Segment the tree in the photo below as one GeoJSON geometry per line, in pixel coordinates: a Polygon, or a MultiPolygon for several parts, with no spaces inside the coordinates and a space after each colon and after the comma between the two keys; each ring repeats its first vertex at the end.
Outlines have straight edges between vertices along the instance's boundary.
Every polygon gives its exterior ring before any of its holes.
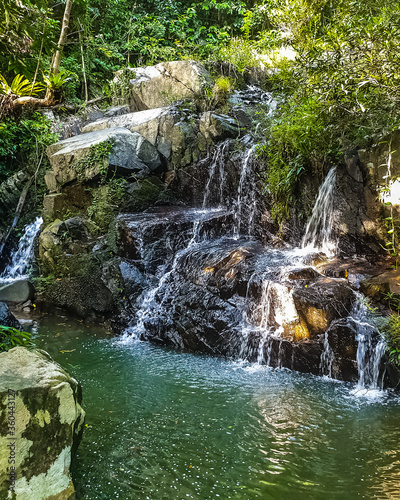
{"type": "MultiPolygon", "coordinates": [[[[59,87],[60,79],[56,79],[55,77],[60,74],[60,67],[63,48],[66,42],[72,5],[72,0],[67,0],[65,6],[61,29],[56,51],[53,56],[47,83],[46,96],[43,99],[32,96],[35,86],[35,82],[33,82],[30,94],[25,96],[26,92],[20,93],[13,92],[12,83],[9,87],[10,91],[3,95],[2,104],[4,108],[4,101],[7,97],[9,107],[14,109],[29,104],[35,106],[49,106],[55,104],[55,99],[56,91],[59,87]]],[[[3,77],[3,84],[6,83],[3,77]]],[[[9,17],[4,16],[4,20],[9,17]]]]}

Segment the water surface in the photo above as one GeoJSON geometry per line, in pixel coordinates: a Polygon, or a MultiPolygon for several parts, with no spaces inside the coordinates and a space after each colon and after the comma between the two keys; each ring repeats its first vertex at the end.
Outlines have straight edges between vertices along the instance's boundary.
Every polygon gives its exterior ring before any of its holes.
{"type": "Polygon", "coordinates": [[[73,469],[74,480],[80,497],[88,500],[131,499],[309,499],[399,498],[400,462],[400,401],[389,393],[353,394],[351,385],[295,373],[171,350],[141,342],[124,343],[107,335],[104,328],[61,318],[43,316],[34,329],[38,347],[44,348],[82,383],[87,426],[73,469]]]}

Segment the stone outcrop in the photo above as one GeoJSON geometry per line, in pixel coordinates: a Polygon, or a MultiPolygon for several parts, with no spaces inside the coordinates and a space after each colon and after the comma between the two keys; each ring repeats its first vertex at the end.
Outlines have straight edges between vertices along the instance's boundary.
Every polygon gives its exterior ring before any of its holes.
{"type": "MultiPolygon", "coordinates": [[[[152,144],[139,134],[120,127],[115,127],[110,129],[79,135],[59,142],[49,146],[47,152],[53,169],[53,173],[56,185],[61,187],[76,180],[87,182],[100,176],[101,172],[105,170],[105,175],[109,171],[116,172],[120,175],[132,175],[147,176],[150,172],[161,166],[161,161],[158,153],[152,144]],[[87,160],[94,146],[108,143],[112,145],[105,158],[100,157],[87,160]]],[[[53,184],[49,187],[54,188],[53,184]]]]}
{"type": "MultiPolygon", "coordinates": [[[[115,308],[116,297],[119,293],[117,285],[110,284],[108,273],[103,266],[110,260],[111,249],[106,245],[102,245],[97,238],[97,228],[89,219],[82,217],[74,217],[65,221],[57,220],[47,226],[39,236],[39,256],[41,260],[43,272],[61,277],[46,282],[42,285],[42,290],[37,299],[38,304],[45,302],[48,306],[64,308],[72,313],[85,318],[108,316],[115,308]]],[[[115,281],[116,271],[111,271],[115,281]]]]}
{"type": "Polygon", "coordinates": [[[333,279],[320,274],[315,268],[301,266],[291,269],[284,275],[280,274],[280,267],[291,254],[280,254],[255,242],[240,242],[214,240],[221,235],[233,230],[234,218],[229,214],[210,212],[201,227],[209,239],[197,245],[189,252],[183,251],[190,238],[193,221],[190,211],[165,209],[147,213],[126,215],[119,218],[121,256],[125,262],[121,268],[126,302],[132,315],[137,307],[137,297],[151,284],[159,266],[168,265],[179,251],[180,256],[166,282],[160,286],[148,315],[142,316],[145,329],[142,337],[153,342],[172,345],[179,348],[232,357],[241,357],[253,361],[262,361],[272,366],[283,366],[305,372],[320,373],[320,362],[325,332],[329,330],[335,357],[334,371],[337,379],[355,380],[357,376],[354,328],[351,344],[347,335],[351,328],[344,329],[342,335],[339,327],[341,319],[350,316],[356,296],[345,278],[333,279]],[[346,351],[344,345],[353,346],[346,351]]]}
{"type": "Polygon", "coordinates": [[[75,493],[70,474],[71,455],[78,445],[83,428],[85,414],[81,407],[81,390],[77,382],[71,377],[43,351],[29,351],[21,346],[0,354],[0,497],[5,500],[15,498],[23,500],[67,500],[75,493]]]}
{"type": "Polygon", "coordinates": [[[136,68],[127,68],[117,73],[113,82],[117,96],[114,100],[116,104],[128,104],[131,111],[139,111],[161,107],[185,99],[193,99],[202,95],[205,85],[212,83],[210,75],[200,63],[187,60],[161,63],[154,66],[148,66],[136,68]]]}
{"type": "Polygon", "coordinates": [[[33,285],[27,280],[21,280],[11,283],[7,283],[0,286],[0,300],[10,304],[18,304],[26,302],[34,299],[35,291],[33,285]]]}
{"type": "Polygon", "coordinates": [[[21,329],[21,326],[19,322],[14,316],[11,312],[9,308],[5,303],[1,302],[0,303],[0,325],[5,326],[13,327],[14,328],[21,329]]]}

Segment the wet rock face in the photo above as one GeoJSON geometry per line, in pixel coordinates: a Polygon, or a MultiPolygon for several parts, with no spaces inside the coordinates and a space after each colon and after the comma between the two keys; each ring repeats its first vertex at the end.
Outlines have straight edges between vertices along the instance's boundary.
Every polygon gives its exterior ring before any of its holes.
{"type": "Polygon", "coordinates": [[[148,272],[155,273],[158,266],[165,264],[171,264],[175,254],[186,247],[193,236],[193,229],[197,217],[201,217],[202,222],[198,237],[202,239],[221,236],[232,229],[233,225],[232,215],[224,210],[214,209],[202,217],[199,209],[187,210],[181,207],[160,207],[148,210],[140,214],[125,214],[118,217],[120,252],[121,256],[130,260],[142,270],[148,272]]]}
{"type": "Polygon", "coordinates": [[[12,328],[22,329],[21,325],[11,312],[9,308],[5,303],[1,302],[0,303],[0,325],[5,326],[14,327],[12,328]]]}
{"type": "MultiPolygon", "coordinates": [[[[286,367],[300,371],[319,374],[323,342],[322,335],[331,328],[330,338],[336,357],[334,371],[335,377],[348,380],[354,378],[356,352],[354,348],[355,332],[351,344],[347,335],[349,328],[341,328],[340,318],[349,316],[355,299],[354,293],[345,280],[326,278],[313,268],[290,266],[293,256],[289,251],[269,249],[254,241],[229,239],[199,239],[186,250],[191,230],[187,216],[174,214],[156,220],[155,214],[143,214],[144,220],[121,218],[124,257],[135,267],[133,280],[141,292],[155,287],[155,292],[146,314],[141,313],[144,329],[141,334],[144,339],[185,349],[264,363],[276,367],[286,367]],[[156,278],[155,274],[160,272],[162,266],[164,278],[156,278]],[[169,252],[176,255],[173,264],[169,252]],[[346,351],[345,345],[354,346],[346,351]],[[282,272],[288,264],[289,270],[282,272]]],[[[132,317],[141,305],[137,291],[132,285],[133,297],[129,302],[132,317]]],[[[215,237],[222,220],[215,214],[209,222],[214,225],[215,237]]]]}
{"type": "Polygon", "coordinates": [[[78,445],[82,433],[85,414],[81,407],[81,389],[77,382],[71,377],[43,351],[30,351],[20,346],[9,351],[0,354],[0,495],[1,499],[16,498],[51,500],[66,500],[74,494],[74,488],[70,474],[71,455],[78,445]],[[12,496],[11,488],[17,496],[12,496]]]}
{"type": "Polygon", "coordinates": [[[358,375],[356,359],[357,353],[357,342],[356,340],[357,330],[353,320],[347,318],[343,318],[333,322],[327,331],[329,344],[334,353],[334,358],[332,366],[332,376],[337,379],[353,381],[354,382],[358,380],[358,375]]]}
{"type": "Polygon", "coordinates": [[[293,294],[294,302],[299,315],[304,319],[307,325],[311,338],[315,338],[326,331],[332,321],[350,314],[355,297],[353,291],[345,282],[341,282],[325,278],[321,278],[316,281],[306,286],[296,289],[293,294]]]}

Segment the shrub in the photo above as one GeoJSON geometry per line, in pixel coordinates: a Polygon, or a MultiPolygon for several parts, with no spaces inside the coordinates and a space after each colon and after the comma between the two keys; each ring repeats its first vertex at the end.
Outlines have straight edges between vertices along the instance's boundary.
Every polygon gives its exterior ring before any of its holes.
{"type": "Polygon", "coordinates": [[[14,347],[18,346],[31,347],[34,345],[31,339],[31,333],[25,332],[20,331],[15,328],[6,326],[0,326],[0,352],[8,351],[14,347]]]}

